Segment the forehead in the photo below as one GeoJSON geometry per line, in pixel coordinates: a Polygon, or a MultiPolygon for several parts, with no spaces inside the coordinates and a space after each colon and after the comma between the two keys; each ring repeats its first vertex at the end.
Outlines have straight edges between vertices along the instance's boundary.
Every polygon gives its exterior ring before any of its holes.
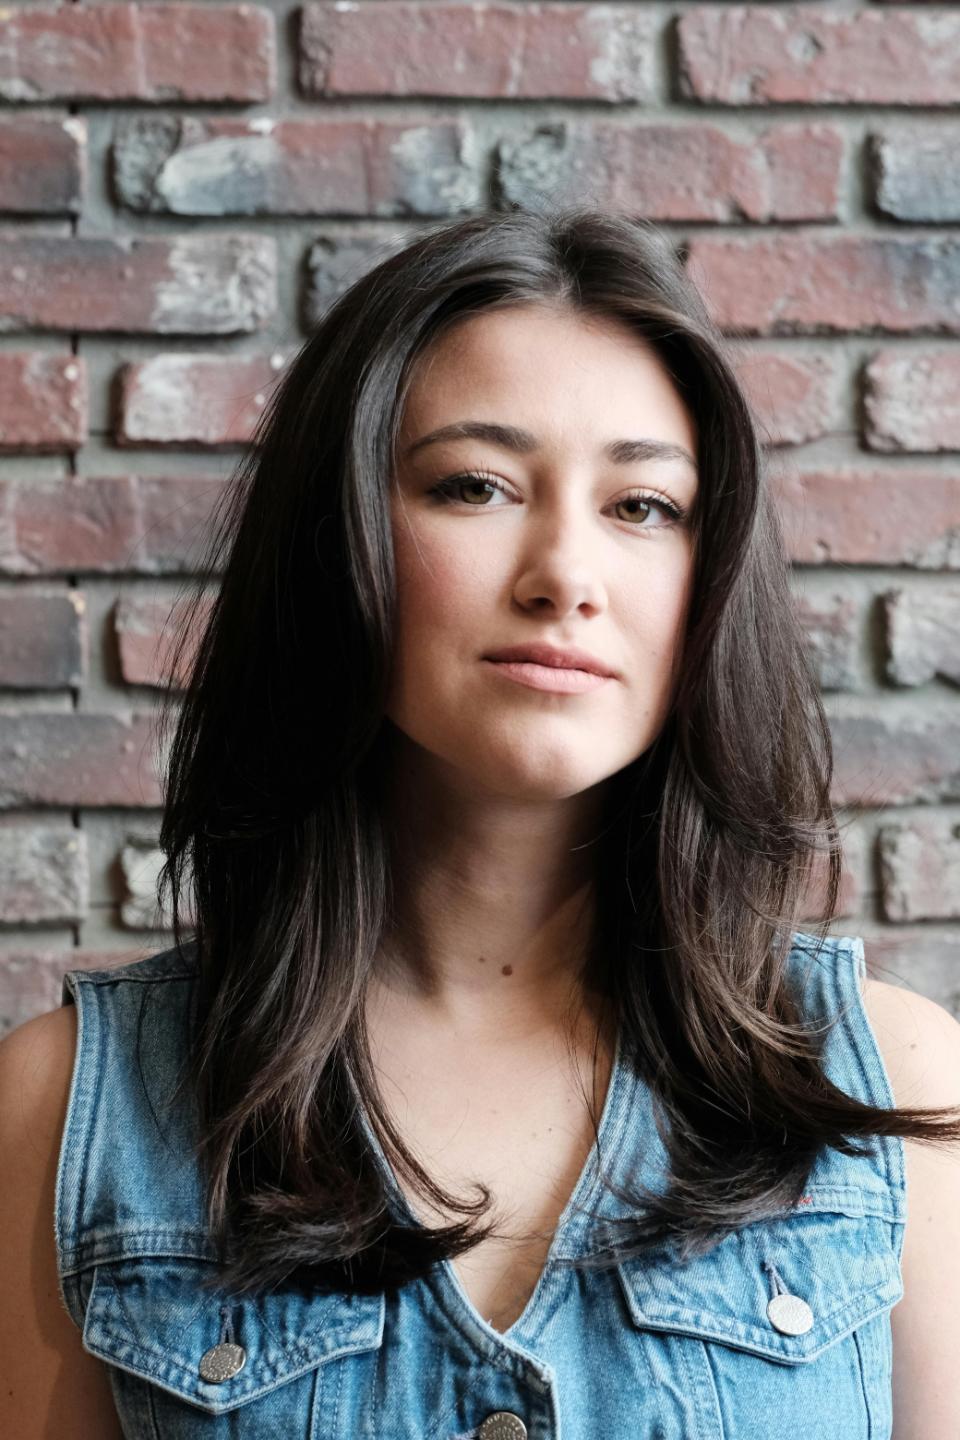
{"type": "Polygon", "coordinates": [[[525,305],[467,316],[436,338],[414,362],[401,422],[401,439],[404,445],[428,430],[466,415],[515,423],[564,444],[594,444],[611,436],[639,433],[683,444],[696,453],[696,425],[665,365],[652,344],[615,318],[586,316],[541,305],[525,305]]]}

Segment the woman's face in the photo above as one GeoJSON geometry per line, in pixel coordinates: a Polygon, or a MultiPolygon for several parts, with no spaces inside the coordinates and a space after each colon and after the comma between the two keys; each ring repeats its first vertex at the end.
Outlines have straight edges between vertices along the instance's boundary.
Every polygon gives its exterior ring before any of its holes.
{"type": "Polygon", "coordinates": [[[667,719],[693,578],[694,554],[689,520],[675,519],[670,506],[689,514],[697,491],[695,424],[655,351],[618,322],[594,320],[531,305],[470,316],[440,338],[418,360],[403,417],[391,506],[397,577],[396,645],[387,714],[401,732],[475,791],[518,799],[557,799],[580,793],[615,774],[649,748],[667,719]],[[600,682],[576,669],[509,668],[486,657],[504,648],[527,645],[584,650],[613,674],[600,682]],[[476,433],[430,438],[434,431],[470,424],[476,433]]]}

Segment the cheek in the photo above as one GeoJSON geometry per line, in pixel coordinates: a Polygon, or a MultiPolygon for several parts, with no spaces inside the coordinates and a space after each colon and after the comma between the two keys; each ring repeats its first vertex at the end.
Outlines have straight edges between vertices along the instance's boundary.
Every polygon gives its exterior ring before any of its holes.
{"type": "Polygon", "coordinates": [[[693,565],[686,559],[678,557],[674,562],[647,568],[628,588],[628,608],[632,619],[631,630],[641,654],[654,655],[668,663],[682,643],[692,591],[693,565]]]}
{"type": "Polygon", "coordinates": [[[402,525],[395,536],[395,557],[397,592],[397,626],[399,640],[413,646],[429,632],[434,635],[447,629],[464,633],[464,619],[471,620],[473,627],[482,626],[483,616],[478,606],[495,604],[498,583],[489,565],[485,565],[479,547],[452,546],[442,541],[424,525],[414,535],[402,525]]]}
{"type": "Polygon", "coordinates": [[[495,576],[486,572],[480,558],[468,548],[445,543],[425,525],[413,532],[401,525],[395,533],[394,547],[396,582],[394,653],[386,712],[407,734],[428,748],[436,748],[441,732],[448,735],[452,719],[463,707],[464,665],[491,635],[490,615],[499,587],[495,576]]]}

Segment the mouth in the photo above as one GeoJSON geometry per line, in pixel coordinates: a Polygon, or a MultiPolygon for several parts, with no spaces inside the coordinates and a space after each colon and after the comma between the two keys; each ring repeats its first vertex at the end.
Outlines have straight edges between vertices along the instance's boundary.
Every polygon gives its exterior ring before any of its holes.
{"type": "Polygon", "coordinates": [[[548,665],[526,660],[499,660],[485,659],[483,663],[488,665],[508,682],[519,684],[528,688],[558,694],[580,694],[596,690],[610,683],[613,677],[569,666],[548,665]]]}
{"type": "Polygon", "coordinates": [[[590,672],[606,678],[616,678],[615,673],[608,664],[588,651],[568,645],[557,645],[547,642],[529,642],[518,645],[503,647],[487,654],[484,658],[494,662],[515,662],[532,664],[548,668],[558,668],[590,672]]]}

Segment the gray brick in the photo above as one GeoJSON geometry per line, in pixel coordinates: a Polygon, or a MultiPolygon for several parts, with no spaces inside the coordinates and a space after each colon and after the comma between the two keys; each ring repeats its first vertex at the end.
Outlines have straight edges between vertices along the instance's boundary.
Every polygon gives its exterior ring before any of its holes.
{"type": "Polygon", "coordinates": [[[86,914],[89,891],[89,871],[86,838],[82,831],[70,828],[18,824],[0,826],[0,921],[7,924],[78,921],[86,914]]]}
{"type": "Polygon", "coordinates": [[[886,919],[897,921],[960,919],[960,821],[934,818],[885,825],[879,830],[878,843],[881,877],[881,898],[886,919]]]}
{"type": "Polygon", "coordinates": [[[935,589],[924,587],[922,591],[894,589],[882,596],[882,614],[885,637],[887,678],[898,686],[914,686],[926,683],[938,676],[960,686],[960,585],[944,585],[935,589]]]}

